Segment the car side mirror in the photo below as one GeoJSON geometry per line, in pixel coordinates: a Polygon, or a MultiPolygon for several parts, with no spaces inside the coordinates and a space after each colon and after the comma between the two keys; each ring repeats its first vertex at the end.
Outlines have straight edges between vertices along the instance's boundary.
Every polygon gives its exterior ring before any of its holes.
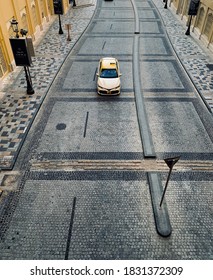
{"type": "Polygon", "coordinates": [[[99,77],[99,73],[95,73],[97,74],[95,75],[99,77]]]}
{"type": "Polygon", "coordinates": [[[119,76],[120,78],[122,75],[122,73],[120,73],[119,76]]]}

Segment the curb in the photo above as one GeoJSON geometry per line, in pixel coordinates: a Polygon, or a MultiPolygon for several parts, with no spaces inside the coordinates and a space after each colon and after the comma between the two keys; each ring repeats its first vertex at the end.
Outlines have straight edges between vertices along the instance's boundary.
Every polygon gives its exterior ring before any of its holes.
{"type": "Polygon", "coordinates": [[[131,1],[133,8],[135,16],[135,32],[133,33],[138,34],[140,33],[140,22],[138,13],[136,5],[134,0],[131,0],[131,1]]]}
{"type": "Polygon", "coordinates": [[[140,68],[139,51],[139,36],[135,35],[133,46],[133,80],[135,97],[137,114],[140,133],[143,147],[143,153],[145,158],[155,158],[156,156],[155,150],[149,125],[148,118],[146,111],[145,104],[143,96],[141,92],[140,68]]]}
{"type": "Polygon", "coordinates": [[[135,98],[136,107],[138,122],[143,148],[143,153],[145,158],[155,158],[156,156],[150,128],[149,126],[148,117],[146,111],[145,103],[142,92],[141,93],[140,65],[139,46],[139,42],[140,26],[140,22],[137,7],[134,0],[131,0],[132,6],[134,11],[135,19],[135,33],[133,45],[133,79],[135,98]]]}
{"type": "MultiPolygon", "coordinates": [[[[175,54],[177,58],[177,59],[188,77],[192,84],[195,89],[196,92],[206,107],[208,111],[212,114],[213,114],[212,110],[208,102],[203,94],[201,90],[198,89],[198,87],[194,81],[193,77],[190,72],[191,71],[188,71],[186,67],[180,58],[180,57],[174,45],[173,44],[166,26],[165,22],[161,13],[159,9],[156,4],[155,4],[153,0],[152,2],[156,9],[161,19],[161,20],[164,24],[165,28],[165,32],[168,39],[175,54]]],[[[174,16],[174,15],[171,9],[168,9],[169,12],[174,16]]],[[[194,38],[191,36],[189,37],[195,42],[194,38]]],[[[185,34],[184,36],[186,36],[185,34]]]]}
{"type": "Polygon", "coordinates": [[[169,217],[167,206],[165,199],[160,209],[160,202],[163,191],[162,182],[161,184],[160,178],[158,173],[150,172],[147,173],[147,174],[149,185],[150,192],[153,209],[154,217],[155,221],[156,229],[159,235],[163,237],[167,237],[171,235],[172,230],[169,217]]]}

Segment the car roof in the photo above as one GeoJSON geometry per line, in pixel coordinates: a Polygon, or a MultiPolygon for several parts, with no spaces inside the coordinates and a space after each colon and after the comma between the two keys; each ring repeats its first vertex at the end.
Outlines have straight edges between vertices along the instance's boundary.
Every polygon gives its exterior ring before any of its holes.
{"type": "Polygon", "coordinates": [[[102,58],[101,61],[101,68],[104,69],[114,69],[118,67],[116,65],[117,59],[110,57],[105,57],[107,58],[102,58]]]}

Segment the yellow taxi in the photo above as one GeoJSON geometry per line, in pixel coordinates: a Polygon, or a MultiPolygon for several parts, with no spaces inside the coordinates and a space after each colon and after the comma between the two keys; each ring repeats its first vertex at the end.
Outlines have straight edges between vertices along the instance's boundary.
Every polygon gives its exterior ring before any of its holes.
{"type": "Polygon", "coordinates": [[[98,68],[97,77],[97,91],[99,95],[118,95],[120,94],[121,84],[120,79],[121,75],[118,61],[116,58],[110,57],[107,57],[100,59],[98,68]]]}

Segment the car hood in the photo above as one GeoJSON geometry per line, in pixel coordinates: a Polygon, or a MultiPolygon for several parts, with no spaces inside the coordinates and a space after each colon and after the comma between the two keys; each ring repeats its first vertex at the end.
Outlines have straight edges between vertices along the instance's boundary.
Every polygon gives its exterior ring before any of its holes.
{"type": "Polygon", "coordinates": [[[102,87],[106,89],[112,89],[117,87],[120,86],[120,78],[98,78],[98,86],[102,87]]]}

